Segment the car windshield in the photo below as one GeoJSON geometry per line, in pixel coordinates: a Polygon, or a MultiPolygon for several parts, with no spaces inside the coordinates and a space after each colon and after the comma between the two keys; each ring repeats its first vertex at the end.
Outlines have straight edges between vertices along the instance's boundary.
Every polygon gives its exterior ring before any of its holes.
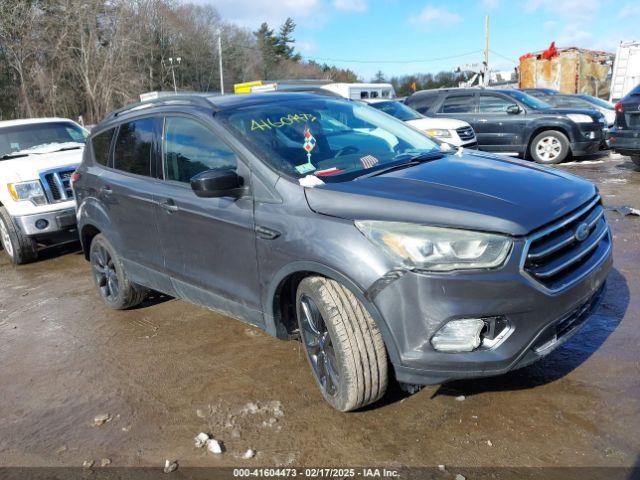
{"type": "Polygon", "coordinates": [[[501,92],[513,98],[522,103],[526,106],[532,109],[536,110],[552,108],[549,104],[545,102],[523,92],[512,90],[506,90],[501,92]]]}
{"type": "Polygon", "coordinates": [[[0,157],[15,155],[23,153],[44,153],[37,150],[47,147],[47,152],[52,151],[80,146],[85,143],[88,132],[76,125],[70,122],[44,122],[42,123],[31,123],[29,124],[0,127],[0,157]]]}
{"type": "Polygon", "coordinates": [[[590,103],[600,107],[603,108],[610,110],[614,110],[614,106],[610,103],[606,101],[596,97],[589,95],[580,95],[579,97],[590,103]]]}
{"type": "Polygon", "coordinates": [[[564,95],[556,95],[549,98],[549,103],[555,107],[579,108],[584,109],[593,109],[594,105],[581,98],[576,96],[564,95]]]}
{"type": "Polygon", "coordinates": [[[281,173],[298,178],[308,175],[314,175],[326,181],[343,181],[408,160],[416,156],[441,155],[440,145],[431,139],[401,122],[359,102],[328,98],[311,98],[279,100],[224,110],[215,115],[239,135],[240,139],[246,144],[261,158],[281,173]]]}
{"type": "Polygon", "coordinates": [[[395,117],[396,118],[403,121],[409,121],[424,118],[421,114],[400,102],[396,101],[390,101],[386,102],[378,102],[370,104],[373,107],[395,117]]]}

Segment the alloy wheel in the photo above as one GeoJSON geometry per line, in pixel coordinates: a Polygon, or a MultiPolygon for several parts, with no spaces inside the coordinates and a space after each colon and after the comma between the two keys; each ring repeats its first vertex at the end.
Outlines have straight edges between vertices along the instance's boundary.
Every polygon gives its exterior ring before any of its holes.
{"type": "Polygon", "coordinates": [[[332,340],[321,313],[316,304],[310,297],[305,295],[300,299],[301,305],[301,335],[315,375],[323,390],[330,396],[334,396],[338,393],[339,377],[337,369],[337,360],[332,340]]]}
{"type": "Polygon", "coordinates": [[[562,145],[556,137],[552,136],[545,136],[537,143],[536,147],[536,151],[537,155],[545,161],[550,162],[554,160],[559,157],[562,151],[562,145]]]}
{"type": "Polygon", "coordinates": [[[3,220],[0,220],[0,240],[4,249],[11,258],[13,258],[14,251],[9,234],[8,230],[3,220]]]}
{"type": "Polygon", "coordinates": [[[92,267],[95,279],[98,286],[103,297],[110,301],[115,301],[119,293],[119,283],[117,274],[113,260],[107,249],[99,244],[92,254],[92,267]]]}

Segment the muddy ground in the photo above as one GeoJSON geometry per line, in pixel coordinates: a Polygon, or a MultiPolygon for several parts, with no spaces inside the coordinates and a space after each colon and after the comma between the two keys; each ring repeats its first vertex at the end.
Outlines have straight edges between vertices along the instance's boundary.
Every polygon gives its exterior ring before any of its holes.
{"type": "MultiPolygon", "coordinates": [[[[162,466],[166,459],[178,459],[181,468],[192,466],[368,466],[449,466],[453,469],[476,466],[639,466],[640,462],[640,218],[609,211],[607,215],[615,236],[615,269],[610,276],[605,303],[578,336],[538,364],[497,378],[458,382],[406,396],[393,386],[382,402],[361,412],[342,414],[332,410],[318,393],[299,343],[279,341],[254,328],[176,299],[156,298],[136,310],[115,313],[103,306],[93,285],[88,265],[76,247],[51,249],[35,264],[14,268],[0,254],[0,466],[82,466],[83,462],[109,459],[113,466],[162,466]],[[227,450],[222,456],[194,448],[193,437],[203,430],[223,441],[227,450]],[[108,413],[110,421],[94,427],[94,416],[108,413]],[[246,460],[238,457],[249,448],[257,450],[256,458],[246,460]]],[[[597,182],[606,205],[628,205],[640,209],[640,174],[624,156],[599,156],[561,167],[597,182]]]]}

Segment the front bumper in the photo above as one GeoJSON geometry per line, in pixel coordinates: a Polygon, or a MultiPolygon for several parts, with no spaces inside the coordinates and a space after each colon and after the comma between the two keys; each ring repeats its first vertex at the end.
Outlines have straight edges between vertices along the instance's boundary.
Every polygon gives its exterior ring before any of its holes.
{"type": "Polygon", "coordinates": [[[23,234],[27,236],[36,237],[45,236],[72,230],[76,228],[76,221],[75,208],[47,212],[39,214],[34,214],[14,217],[14,221],[23,234]]]}
{"type": "Polygon", "coordinates": [[[591,154],[596,153],[600,150],[604,140],[604,136],[595,140],[584,141],[578,142],[572,142],[570,145],[571,152],[573,156],[582,156],[591,154]]]}
{"type": "Polygon", "coordinates": [[[499,375],[531,363],[546,355],[573,335],[592,312],[602,295],[607,275],[612,265],[612,256],[610,248],[592,271],[578,282],[565,290],[555,293],[543,290],[531,279],[522,274],[518,265],[524,246],[518,241],[506,266],[499,271],[449,274],[424,274],[409,271],[377,293],[374,302],[389,329],[398,351],[398,360],[394,365],[397,378],[400,382],[414,384],[438,384],[457,379],[499,375]],[[430,341],[434,333],[449,320],[460,318],[486,318],[499,317],[506,319],[511,329],[510,334],[493,348],[480,348],[471,352],[459,353],[436,352],[430,341]],[[558,336],[554,342],[551,334],[557,328],[558,336]]]}

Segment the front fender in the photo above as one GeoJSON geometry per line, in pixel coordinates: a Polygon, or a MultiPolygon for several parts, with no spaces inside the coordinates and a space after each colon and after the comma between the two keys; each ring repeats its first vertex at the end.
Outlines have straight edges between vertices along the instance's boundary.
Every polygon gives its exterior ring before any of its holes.
{"type": "Polygon", "coordinates": [[[312,273],[324,276],[339,282],[354,294],[367,310],[372,317],[381,332],[391,362],[395,364],[399,362],[399,355],[396,341],[382,316],[375,305],[367,298],[364,288],[353,281],[343,273],[329,266],[313,261],[297,261],[286,265],[276,272],[265,290],[263,301],[265,307],[265,330],[273,336],[278,336],[276,320],[276,311],[275,300],[278,289],[284,280],[291,275],[300,272],[312,273]]]}
{"type": "Polygon", "coordinates": [[[546,130],[560,130],[566,134],[570,142],[574,142],[579,136],[579,130],[575,123],[563,117],[553,116],[547,116],[539,118],[527,123],[525,133],[526,143],[529,144],[533,138],[534,134],[539,131],[546,130]]]}

